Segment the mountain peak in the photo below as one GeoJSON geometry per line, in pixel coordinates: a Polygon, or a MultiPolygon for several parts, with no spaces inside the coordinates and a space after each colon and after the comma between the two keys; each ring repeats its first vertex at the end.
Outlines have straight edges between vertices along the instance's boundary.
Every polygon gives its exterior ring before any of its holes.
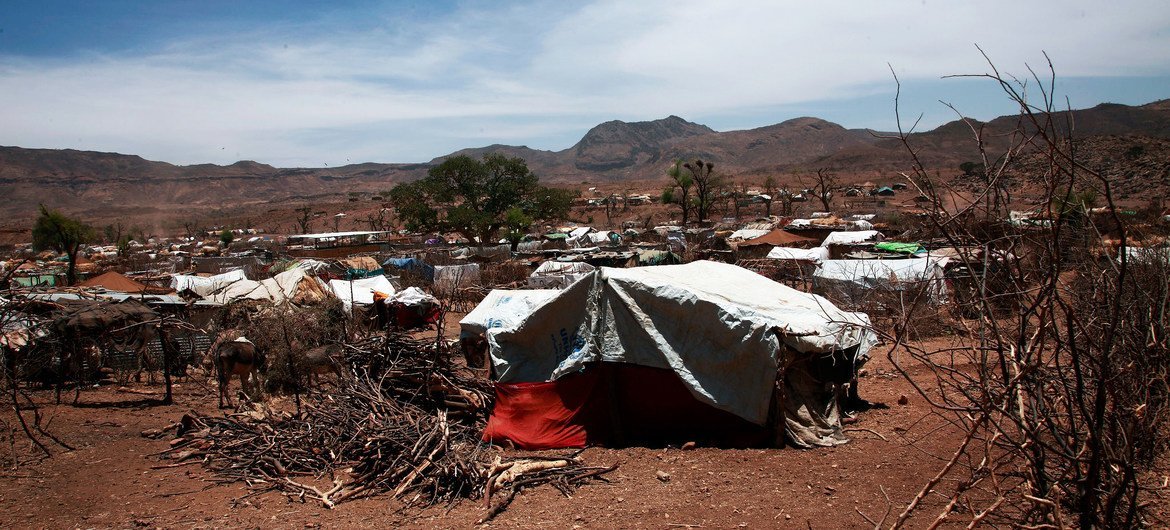
{"type": "Polygon", "coordinates": [[[626,168],[642,163],[658,161],[662,156],[662,146],[687,138],[715,134],[714,130],[704,125],[690,122],[672,114],[666,118],[651,121],[629,122],[613,120],[595,126],[570,150],[576,153],[576,169],[591,171],[604,171],[626,168]]]}

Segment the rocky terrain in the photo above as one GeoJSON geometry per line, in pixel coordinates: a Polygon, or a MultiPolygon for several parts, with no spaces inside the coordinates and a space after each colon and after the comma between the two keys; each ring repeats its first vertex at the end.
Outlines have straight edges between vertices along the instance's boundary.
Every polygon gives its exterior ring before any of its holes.
{"type": "MultiPolygon", "coordinates": [[[[399,182],[418,178],[443,156],[424,164],[363,163],[331,168],[278,168],[246,160],[226,166],[207,164],[178,166],[130,155],[81,151],[0,147],[0,213],[12,223],[30,219],[39,203],[91,218],[129,217],[141,219],[172,218],[192,212],[214,215],[256,206],[335,200],[352,192],[381,193],[399,182]]],[[[904,171],[910,165],[903,144],[889,133],[843,127],[817,118],[798,118],[756,129],[720,132],[673,115],[664,119],[645,122],[610,121],[593,127],[573,147],[553,152],[514,146],[495,145],[454,152],[478,157],[493,151],[524,158],[540,178],[555,184],[578,186],[585,182],[598,184],[661,179],[666,166],[674,159],[698,157],[714,162],[721,172],[753,179],[769,174],[781,177],[822,167],[849,173],[904,171]]],[[[1059,116],[1061,127],[1073,125],[1076,137],[1085,139],[1103,168],[1131,156],[1144,163],[1119,169],[1132,184],[1126,187],[1130,196],[1166,187],[1165,145],[1170,138],[1170,99],[1139,106],[1105,104],[1059,116]]],[[[1005,116],[986,123],[957,121],[909,137],[928,169],[953,173],[960,162],[977,159],[972,129],[981,130],[991,151],[1003,146],[1018,123],[1017,116],[1005,116]]]]}

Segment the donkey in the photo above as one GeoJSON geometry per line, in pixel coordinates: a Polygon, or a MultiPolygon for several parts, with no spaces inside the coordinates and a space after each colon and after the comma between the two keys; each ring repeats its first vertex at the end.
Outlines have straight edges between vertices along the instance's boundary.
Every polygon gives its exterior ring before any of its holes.
{"type": "Polygon", "coordinates": [[[303,356],[303,365],[308,373],[310,385],[314,385],[314,380],[316,376],[315,386],[320,386],[320,376],[325,374],[332,373],[341,378],[343,373],[343,354],[341,346],[334,344],[330,344],[306,350],[303,356]]]}
{"type": "Polygon", "coordinates": [[[231,375],[239,376],[242,391],[247,395],[249,385],[256,390],[260,390],[259,369],[263,360],[262,356],[254,344],[243,337],[228,341],[229,334],[225,333],[220,335],[208,350],[204,365],[213,365],[215,370],[219,387],[219,407],[224,408],[225,400],[228,407],[232,406],[229,389],[231,375]]]}

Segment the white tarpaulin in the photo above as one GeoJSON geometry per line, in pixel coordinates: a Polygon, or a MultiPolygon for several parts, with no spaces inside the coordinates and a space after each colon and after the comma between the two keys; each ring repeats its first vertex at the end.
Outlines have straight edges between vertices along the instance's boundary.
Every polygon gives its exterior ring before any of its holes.
{"type": "Polygon", "coordinates": [[[461,265],[443,265],[434,267],[434,287],[437,292],[447,292],[457,288],[472,285],[478,283],[480,278],[480,265],[476,263],[461,265]]]}
{"type": "Polygon", "coordinates": [[[438,304],[438,299],[417,287],[409,287],[392,295],[389,299],[389,301],[403,304],[407,306],[416,306],[426,304],[438,304]]]}
{"type": "Polygon", "coordinates": [[[726,238],[729,240],[749,240],[757,238],[767,234],[771,232],[771,230],[750,229],[738,229],[726,238]]]}
{"type": "Polygon", "coordinates": [[[542,263],[529,277],[527,283],[530,288],[549,289],[557,289],[564,288],[595,270],[595,266],[582,262],[561,262],[553,260],[549,260],[542,263]]]}
{"type": "MultiPolygon", "coordinates": [[[[822,297],[801,292],[742,268],[724,263],[701,261],[688,264],[625,269],[603,267],[524,315],[515,315],[507,326],[486,326],[493,366],[500,382],[548,381],[583,369],[593,361],[628,363],[673,370],[698,400],[762,426],[766,421],[779,365],[818,355],[822,357],[850,348],[862,360],[877,341],[865,314],[842,311],[822,297]]],[[[836,442],[819,438],[807,443],[839,443],[840,427],[835,416],[832,436],[819,432],[810,438],[832,437],[836,442]]],[[[801,397],[792,397],[785,406],[804,411],[801,397]]],[[[800,412],[785,415],[790,423],[800,412]]]]}
{"type": "Polygon", "coordinates": [[[909,259],[865,260],[823,260],[813,275],[818,288],[825,292],[835,290],[855,302],[862,300],[867,291],[876,289],[895,290],[909,290],[925,288],[932,301],[942,303],[946,300],[947,290],[944,275],[944,268],[948,261],[946,258],[915,258],[909,259]]]}
{"type": "Polygon", "coordinates": [[[505,260],[511,257],[511,244],[500,244],[495,246],[490,245],[481,247],[471,246],[459,249],[453,252],[452,256],[458,258],[469,258],[476,257],[491,260],[505,260]]]}
{"type": "Polygon", "coordinates": [[[834,244],[853,244],[882,241],[884,237],[881,233],[875,230],[861,230],[857,231],[844,231],[830,232],[820,246],[827,247],[834,244]]]}
{"type": "Polygon", "coordinates": [[[180,293],[186,290],[190,290],[201,297],[206,297],[210,294],[221,290],[235,282],[247,279],[243,270],[236,270],[208,277],[188,275],[172,275],[171,288],[180,293]]]}
{"type": "Polygon", "coordinates": [[[329,281],[329,288],[342,302],[346,312],[350,312],[353,304],[370,305],[374,303],[374,292],[381,292],[389,297],[396,293],[392,283],[384,276],[380,275],[368,278],[353,280],[343,280],[335,279],[329,281]]]}
{"type": "Polygon", "coordinates": [[[221,289],[204,296],[204,299],[222,304],[228,304],[238,300],[265,300],[280,304],[296,295],[300,283],[306,276],[305,270],[300,268],[294,268],[262,281],[255,281],[244,279],[236,281],[226,285],[221,289]]]}
{"type": "Polygon", "coordinates": [[[766,257],[770,259],[810,261],[816,263],[829,258],[829,253],[827,248],[823,247],[816,247],[808,249],[781,247],[775,247],[771,249],[766,257]]]}
{"type": "Polygon", "coordinates": [[[489,292],[479,304],[460,321],[461,335],[476,335],[485,333],[489,328],[511,328],[531,314],[534,310],[559,294],[560,290],[548,289],[510,290],[495,289],[489,292]]]}

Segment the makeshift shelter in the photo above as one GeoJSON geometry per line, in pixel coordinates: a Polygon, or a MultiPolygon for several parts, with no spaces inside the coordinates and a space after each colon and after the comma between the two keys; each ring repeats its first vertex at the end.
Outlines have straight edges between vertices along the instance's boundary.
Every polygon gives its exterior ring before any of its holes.
{"type": "Polygon", "coordinates": [[[424,261],[417,258],[389,258],[382,263],[382,267],[392,267],[397,269],[415,274],[424,278],[429,282],[433,281],[435,268],[424,261]]]}
{"type": "Polygon", "coordinates": [[[667,250],[644,250],[637,253],[637,266],[644,266],[670,265],[683,263],[682,257],[675,253],[667,250]]]}
{"type": "Polygon", "coordinates": [[[480,279],[480,266],[477,262],[463,265],[453,265],[435,266],[434,275],[434,289],[438,292],[450,292],[459,288],[477,284],[480,279]]]}
{"type": "Polygon", "coordinates": [[[897,292],[925,290],[929,300],[935,304],[945,303],[947,296],[947,287],[944,272],[948,259],[925,258],[887,260],[823,260],[814,273],[816,291],[838,302],[857,307],[875,292],[897,292]]]}
{"type": "Polygon", "coordinates": [[[409,287],[387,296],[379,292],[374,293],[375,302],[379,305],[378,315],[383,326],[391,324],[401,328],[413,328],[420,327],[437,322],[440,311],[440,303],[438,299],[417,287],[409,287]]]}
{"type": "Polygon", "coordinates": [[[727,240],[750,240],[761,237],[769,233],[771,230],[759,229],[740,229],[735,231],[726,237],[727,240]]]}
{"type": "Polygon", "coordinates": [[[527,281],[527,287],[541,289],[560,289],[566,287],[595,270],[595,266],[582,262],[562,262],[550,260],[542,263],[529,277],[527,281]]]}
{"type": "Polygon", "coordinates": [[[86,280],[77,285],[81,287],[98,287],[106,290],[133,294],[142,293],[167,293],[170,289],[163,288],[151,287],[127,277],[115,271],[110,271],[86,280]]]}
{"type": "Polygon", "coordinates": [[[511,244],[498,244],[500,245],[478,247],[472,246],[462,248],[452,252],[452,257],[459,259],[464,259],[485,262],[494,262],[505,261],[511,257],[511,244]]]}
{"type": "Polygon", "coordinates": [[[758,237],[739,242],[735,247],[741,257],[746,258],[761,257],[766,255],[772,248],[781,247],[811,247],[817,242],[813,239],[798,235],[783,229],[774,229],[758,237]]]}
{"type": "Polygon", "coordinates": [[[207,277],[177,274],[172,276],[171,288],[179,293],[190,291],[201,297],[206,297],[212,293],[222,290],[229,285],[235,282],[247,279],[243,270],[238,269],[225,273],[207,277]]]}
{"type": "Polygon", "coordinates": [[[344,309],[347,313],[351,312],[354,305],[372,305],[375,301],[375,293],[380,293],[384,296],[389,297],[397,291],[385,276],[376,276],[369,278],[350,280],[329,280],[329,287],[333,294],[342,301],[344,309]]]}
{"type": "Polygon", "coordinates": [[[818,263],[829,258],[828,250],[823,247],[803,248],[773,247],[766,256],[769,259],[784,260],[806,261],[812,263],[818,263]]]}
{"type": "Polygon", "coordinates": [[[822,247],[828,247],[832,245],[848,245],[881,241],[885,238],[878,230],[860,230],[858,231],[839,231],[829,233],[821,244],[822,247]]]}
{"type": "Polygon", "coordinates": [[[476,328],[464,325],[465,333],[485,328],[493,369],[498,381],[496,404],[484,434],[485,441],[509,441],[528,449],[622,443],[667,438],[709,441],[731,445],[769,444],[769,436],[781,430],[790,443],[804,447],[844,443],[836,397],[876,342],[866,314],[841,311],[821,297],[797,291],[740,267],[701,260],[690,264],[626,269],[602,268],[541,303],[502,305],[500,297],[489,297],[467,317],[490,323],[476,328]],[[784,367],[783,393],[775,393],[779,368],[784,367]]]}
{"type": "Polygon", "coordinates": [[[241,300],[269,301],[275,304],[280,304],[290,300],[297,303],[316,302],[324,299],[326,295],[323,288],[315,277],[310,276],[301,268],[293,268],[268,279],[257,281],[244,279],[229,284],[217,291],[208,294],[202,299],[216,303],[227,304],[241,300]]]}

